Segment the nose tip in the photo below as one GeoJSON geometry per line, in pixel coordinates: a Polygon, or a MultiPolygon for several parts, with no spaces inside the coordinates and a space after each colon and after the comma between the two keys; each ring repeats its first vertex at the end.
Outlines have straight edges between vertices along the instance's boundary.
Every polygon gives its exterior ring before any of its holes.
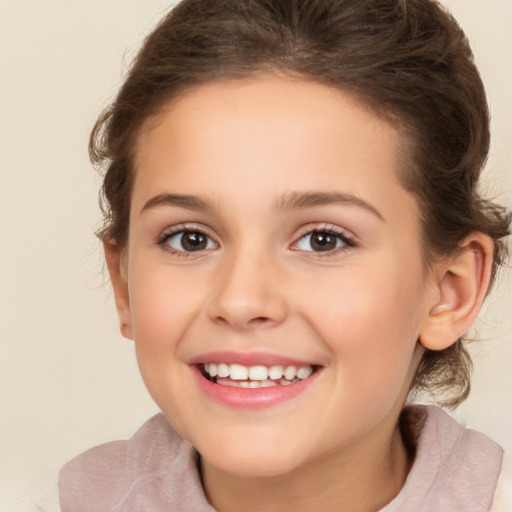
{"type": "Polygon", "coordinates": [[[256,265],[246,262],[227,266],[225,271],[219,273],[216,290],[209,304],[209,316],[215,323],[227,326],[237,330],[245,330],[259,328],[269,328],[280,324],[287,315],[287,307],[285,297],[270,265],[256,265]]]}

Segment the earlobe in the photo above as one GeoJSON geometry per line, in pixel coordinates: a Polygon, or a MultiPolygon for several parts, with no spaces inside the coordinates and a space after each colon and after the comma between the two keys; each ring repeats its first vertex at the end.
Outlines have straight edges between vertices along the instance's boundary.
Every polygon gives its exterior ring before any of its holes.
{"type": "Polygon", "coordinates": [[[133,334],[132,330],[130,304],[124,257],[117,244],[112,238],[105,238],[103,242],[105,257],[110,277],[114,292],[116,306],[120,324],[121,334],[126,338],[133,339],[133,334]]]}
{"type": "Polygon", "coordinates": [[[458,251],[452,256],[437,265],[437,277],[434,285],[436,289],[435,300],[430,306],[420,332],[420,343],[426,348],[432,350],[443,350],[451,345],[468,331],[475,319],[485,298],[490,283],[493,257],[493,242],[488,236],[480,232],[473,232],[460,245],[458,251]]]}

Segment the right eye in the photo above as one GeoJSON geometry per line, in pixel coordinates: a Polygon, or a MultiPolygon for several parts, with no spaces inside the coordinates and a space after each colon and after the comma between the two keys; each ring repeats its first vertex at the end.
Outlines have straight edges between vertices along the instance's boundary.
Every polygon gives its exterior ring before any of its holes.
{"type": "Polygon", "coordinates": [[[187,253],[196,252],[217,248],[217,244],[207,235],[201,231],[193,230],[182,230],[184,229],[166,234],[165,233],[159,243],[161,245],[166,246],[173,252],[187,253]]]}

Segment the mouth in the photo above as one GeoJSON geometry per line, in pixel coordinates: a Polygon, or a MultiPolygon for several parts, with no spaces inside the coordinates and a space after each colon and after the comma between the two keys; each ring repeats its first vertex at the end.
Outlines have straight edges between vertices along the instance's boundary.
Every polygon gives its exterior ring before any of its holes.
{"type": "Polygon", "coordinates": [[[318,382],[322,382],[320,377],[326,367],[316,362],[291,358],[283,355],[261,352],[249,352],[218,351],[198,356],[189,362],[190,367],[193,371],[199,389],[207,399],[217,403],[224,407],[238,409],[258,409],[272,407],[300,396],[305,396],[309,389],[318,389],[318,382]]]}
{"type": "Polygon", "coordinates": [[[266,366],[262,365],[246,366],[239,364],[229,364],[221,362],[219,363],[207,363],[198,365],[198,369],[203,377],[210,382],[223,386],[237,388],[252,389],[269,388],[281,386],[288,386],[296,384],[308,379],[319,370],[320,367],[315,365],[278,365],[266,366]]]}

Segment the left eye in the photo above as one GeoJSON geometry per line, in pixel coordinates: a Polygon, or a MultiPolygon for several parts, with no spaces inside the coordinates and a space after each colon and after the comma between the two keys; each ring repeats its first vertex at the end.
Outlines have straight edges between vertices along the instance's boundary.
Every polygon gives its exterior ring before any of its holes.
{"type": "Polygon", "coordinates": [[[164,243],[176,251],[187,252],[194,252],[216,248],[217,246],[215,242],[207,235],[199,231],[179,231],[165,237],[164,243]]]}
{"type": "Polygon", "coordinates": [[[350,241],[344,236],[328,231],[313,231],[300,238],[296,245],[299,250],[313,252],[327,252],[350,245],[350,241]]]}

